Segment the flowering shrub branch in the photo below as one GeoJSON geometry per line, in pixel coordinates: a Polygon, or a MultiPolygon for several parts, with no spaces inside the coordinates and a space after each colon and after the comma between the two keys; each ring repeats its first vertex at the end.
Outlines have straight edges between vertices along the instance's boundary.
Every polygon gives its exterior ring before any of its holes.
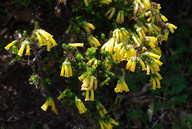
{"type": "MultiPolygon", "coordinates": [[[[81,87],[81,91],[84,92],[84,101],[91,101],[95,102],[96,107],[98,114],[96,118],[101,128],[104,129],[112,128],[113,125],[118,126],[118,122],[111,118],[104,106],[99,101],[95,99],[95,92],[100,90],[104,86],[109,85],[117,80],[117,84],[113,91],[117,93],[129,92],[129,84],[125,79],[127,75],[137,71],[144,71],[147,75],[151,76],[150,82],[152,83],[152,89],[155,90],[162,87],[160,81],[163,77],[159,74],[160,68],[163,64],[160,60],[161,56],[161,50],[159,46],[168,39],[169,31],[174,34],[174,30],[178,28],[172,24],[167,22],[168,20],[165,16],[160,13],[161,6],[157,3],[146,0],[100,0],[82,0],[78,1],[74,1],[74,12],[83,11],[89,13],[97,13],[96,10],[101,9],[108,9],[101,17],[111,21],[112,28],[109,27],[111,32],[104,32],[109,36],[106,40],[103,32],[101,38],[93,32],[98,29],[91,22],[91,18],[87,19],[83,16],[77,16],[70,24],[67,32],[78,36],[73,38],[81,42],[57,43],[53,36],[48,32],[40,28],[36,22],[35,28],[31,36],[28,36],[24,33],[22,38],[15,40],[7,45],[4,49],[9,50],[11,47],[13,54],[17,54],[21,59],[24,56],[35,57],[28,63],[34,67],[38,67],[38,71],[34,69],[34,75],[31,76],[30,83],[36,85],[41,90],[43,95],[46,97],[46,101],[41,108],[46,112],[49,105],[54,113],[59,114],[54,103],[54,98],[48,90],[48,85],[51,81],[44,79],[47,69],[43,69],[43,65],[41,59],[41,54],[47,49],[48,52],[55,54],[59,64],[56,69],[57,76],[65,77],[63,79],[72,78],[80,79],[81,84],[76,83],[76,87],[81,87]],[[55,46],[62,46],[62,53],[61,57],[58,56],[57,47],[55,46]],[[43,45],[45,47],[39,50],[43,45]],[[37,62],[38,66],[35,65],[37,62]]],[[[75,104],[80,114],[89,112],[81,97],[77,97],[77,93],[73,92],[69,82],[67,88],[56,98],[61,101],[70,98],[71,103],[75,104]]],[[[50,61],[47,66],[54,66],[55,62],[50,61]]],[[[117,98],[115,103],[116,105],[118,100],[117,98]]],[[[121,98],[119,102],[123,99],[121,98]]]]}

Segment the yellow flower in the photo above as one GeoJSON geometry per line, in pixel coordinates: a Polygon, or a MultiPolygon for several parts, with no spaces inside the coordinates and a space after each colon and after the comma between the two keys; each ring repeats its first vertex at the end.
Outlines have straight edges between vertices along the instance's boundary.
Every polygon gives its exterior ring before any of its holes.
{"type": "Polygon", "coordinates": [[[98,113],[99,111],[100,116],[102,117],[108,113],[104,106],[99,102],[98,101],[96,106],[98,113]]]}
{"type": "Polygon", "coordinates": [[[89,65],[90,67],[93,62],[94,60],[95,62],[96,58],[91,58],[87,63],[88,67],[89,65]]]}
{"type": "Polygon", "coordinates": [[[146,42],[147,40],[149,47],[150,45],[152,49],[153,48],[157,45],[157,38],[152,36],[146,36],[145,39],[146,42]]]}
{"type": "Polygon", "coordinates": [[[171,32],[172,33],[174,33],[174,29],[176,29],[178,28],[174,25],[170,23],[166,23],[166,25],[171,32]]]}
{"type": "Polygon", "coordinates": [[[138,57],[139,63],[141,64],[142,70],[146,70],[146,68],[145,64],[142,60],[142,59],[138,57]]]}
{"type": "Polygon", "coordinates": [[[155,72],[155,74],[159,80],[163,79],[161,75],[157,72],[155,72]]]}
{"type": "Polygon", "coordinates": [[[26,45],[26,51],[25,55],[28,55],[29,57],[30,53],[30,46],[29,41],[26,45]]]}
{"type": "Polygon", "coordinates": [[[105,16],[108,16],[106,15],[110,14],[108,18],[108,20],[112,20],[110,19],[112,18],[114,14],[116,9],[115,8],[111,8],[106,12],[105,16]]]}
{"type": "Polygon", "coordinates": [[[72,76],[72,71],[71,64],[67,59],[63,62],[60,74],[60,76],[68,77],[72,76]]]}
{"type": "Polygon", "coordinates": [[[145,10],[148,10],[151,6],[150,1],[148,0],[143,0],[143,5],[145,6],[145,10]]]}
{"type": "Polygon", "coordinates": [[[30,49],[29,42],[25,40],[25,42],[24,40],[21,44],[20,50],[19,48],[18,55],[21,56],[22,56],[25,48],[26,46],[26,54],[24,55],[30,55],[30,49]]]}
{"type": "Polygon", "coordinates": [[[86,96],[85,101],[94,101],[94,89],[88,90],[90,89],[86,89],[86,96]],[[90,94],[91,94],[91,95],[90,96],[90,94]]]}
{"type": "Polygon", "coordinates": [[[113,37],[109,39],[101,48],[102,51],[103,49],[111,54],[112,54],[112,53],[114,49],[115,44],[117,44],[115,38],[113,37]]]}
{"type": "Polygon", "coordinates": [[[83,47],[84,45],[84,43],[70,43],[67,45],[74,47],[83,47]]]}
{"type": "Polygon", "coordinates": [[[155,58],[159,60],[161,56],[151,52],[145,52],[145,55],[147,55],[151,58],[155,58]]]}
{"type": "Polygon", "coordinates": [[[96,48],[101,45],[100,42],[93,36],[92,35],[88,36],[88,40],[87,38],[88,41],[91,45],[92,46],[96,48]]]}
{"type": "Polygon", "coordinates": [[[18,41],[19,40],[15,40],[13,41],[6,46],[5,49],[7,50],[11,49],[9,48],[11,47],[17,43],[18,41]]]}
{"type": "Polygon", "coordinates": [[[124,28],[121,28],[120,30],[122,33],[124,38],[130,37],[131,36],[129,32],[124,28]]]}
{"type": "Polygon", "coordinates": [[[131,58],[128,62],[126,66],[126,69],[131,71],[134,72],[135,72],[136,62],[135,58],[134,60],[135,57],[131,57],[131,58]]]}
{"type": "Polygon", "coordinates": [[[157,89],[155,88],[161,88],[161,86],[159,78],[155,77],[156,78],[152,77],[151,76],[150,82],[152,82],[152,89],[155,90],[157,89]]]}
{"type": "Polygon", "coordinates": [[[117,83],[117,85],[115,89],[115,92],[118,93],[118,92],[122,93],[123,91],[128,92],[129,90],[129,89],[124,79],[125,78],[120,78],[117,83]]]}
{"type": "Polygon", "coordinates": [[[83,23],[82,23],[84,28],[88,34],[92,34],[91,33],[90,29],[94,30],[95,28],[92,24],[84,21],[83,23]]]}
{"type": "Polygon", "coordinates": [[[81,86],[81,90],[86,90],[97,89],[98,83],[97,82],[97,78],[93,76],[88,76],[83,80],[83,84],[81,86]]]}
{"type": "Polygon", "coordinates": [[[44,30],[40,29],[37,29],[36,34],[38,40],[40,45],[42,46],[43,45],[47,45],[47,51],[51,51],[50,50],[52,47],[57,45],[56,41],[52,38],[53,36],[44,30]]]}
{"type": "Polygon", "coordinates": [[[101,3],[103,4],[107,4],[107,5],[113,1],[111,0],[102,0],[101,3]]]}
{"type": "Polygon", "coordinates": [[[84,0],[85,6],[89,6],[88,0],[84,0]]]}
{"type": "Polygon", "coordinates": [[[104,121],[99,121],[99,122],[101,129],[105,129],[104,125],[104,121]]]}
{"type": "Polygon", "coordinates": [[[141,43],[141,40],[139,38],[136,34],[133,34],[132,37],[133,41],[138,45],[142,44],[141,43]]]}
{"type": "Polygon", "coordinates": [[[137,27],[136,31],[138,34],[140,38],[141,41],[142,39],[143,41],[144,37],[146,37],[146,35],[144,31],[141,27],[137,27]]]}
{"type": "Polygon", "coordinates": [[[118,11],[118,16],[117,14],[116,22],[121,24],[121,11],[118,11]]]}
{"type": "Polygon", "coordinates": [[[164,40],[167,41],[168,39],[169,33],[168,29],[165,29],[164,34],[164,40]]]}
{"type": "Polygon", "coordinates": [[[160,16],[163,21],[166,22],[169,20],[163,15],[162,15],[160,16]]]}
{"type": "Polygon", "coordinates": [[[69,89],[68,88],[64,90],[57,98],[59,100],[61,100],[65,94],[66,94],[69,89]]]}
{"type": "Polygon", "coordinates": [[[120,124],[113,119],[114,118],[110,118],[110,122],[115,125],[118,126],[120,124]]]}
{"type": "Polygon", "coordinates": [[[58,112],[55,106],[54,101],[52,97],[48,97],[46,101],[43,105],[42,107],[41,105],[42,110],[47,111],[49,105],[50,106],[52,107],[52,111],[56,114],[58,114],[58,112]]]}
{"type": "Polygon", "coordinates": [[[75,101],[76,107],[77,107],[80,114],[84,113],[88,110],[87,109],[81,100],[82,99],[77,99],[79,98],[75,97],[75,101]]]}

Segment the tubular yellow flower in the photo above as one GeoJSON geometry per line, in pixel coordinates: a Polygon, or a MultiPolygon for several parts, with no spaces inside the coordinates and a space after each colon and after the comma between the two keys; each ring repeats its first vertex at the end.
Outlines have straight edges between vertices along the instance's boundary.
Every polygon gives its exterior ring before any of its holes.
{"type": "Polygon", "coordinates": [[[159,80],[163,79],[161,75],[157,72],[155,72],[155,74],[159,80]]]}
{"type": "Polygon", "coordinates": [[[95,28],[92,24],[84,21],[83,23],[82,23],[84,28],[88,34],[92,34],[91,33],[90,29],[94,30],[95,28]]]}
{"type": "Polygon", "coordinates": [[[87,76],[83,81],[83,83],[81,87],[82,87],[81,90],[86,90],[97,89],[98,84],[97,83],[97,78],[93,76],[89,77],[91,76],[87,76]]]}
{"type": "Polygon", "coordinates": [[[135,72],[136,62],[136,61],[133,56],[128,62],[126,66],[126,69],[131,71],[134,72],[135,72]]]}
{"type": "Polygon", "coordinates": [[[137,35],[132,35],[132,38],[134,42],[138,45],[140,45],[141,41],[138,37],[137,35]]]}
{"type": "Polygon", "coordinates": [[[58,114],[58,112],[55,106],[54,101],[52,97],[48,97],[46,101],[43,105],[42,107],[41,105],[42,110],[47,111],[49,105],[50,106],[52,107],[52,111],[56,114],[58,114]]]}
{"type": "Polygon", "coordinates": [[[143,5],[145,6],[145,10],[148,10],[151,6],[150,2],[148,1],[150,0],[143,0],[143,5]]]}
{"type": "Polygon", "coordinates": [[[84,113],[88,110],[87,109],[81,100],[82,99],[78,99],[76,95],[75,97],[75,101],[76,107],[77,107],[80,114],[84,113]]]}
{"type": "Polygon", "coordinates": [[[7,50],[11,49],[9,48],[16,44],[18,40],[15,40],[13,41],[6,46],[5,49],[7,50]]]}
{"type": "Polygon", "coordinates": [[[168,29],[165,29],[164,36],[164,40],[167,41],[169,34],[169,33],[168,29]]]}
{"type": "Polygon", "coordinates": [[[140,27],[139,26],[136,30],[140,38],[140,40],[143,40],[144,37],[146,37],[146,35],[142,28],[140,27]]]}
{"type": "Polygon", "coordinates": [[[94,101],[94,90],[92,88],[91,90],[87,89],[86,90],[86,96],[85,101],[94,101]]]}
{"type": "Polygon", "coordinates": [[[161,88],[161,86],[159,78],[155,77],[156,78],[152,77],[151,76],[150,82],[152,82],[152,89],[155,90],[157,89],[155,88],[161,88]]]}
{"type": "Polygon", "coordinates": [[[84,0],[85,6],[89,6],[88,0],[84,0]]]}
{"type": "Polygon", "coordinates": [[[146,56],[147,54],[148,56],[153,58],[153,57],[159,60],[161,56],[151,52],[145,52],[146,56]]]}
{"type": "Polygon", "coordinates": [[[101,3],[103,4],[107,4],[107,5],[111,3],[113,1],[111,0],[102,0],[101,3]]]}
{"type": "Polygon", "coordinates": [[[174,25],[170,23],[166,23],[166,25],[171,32],[172,33],[174,33],[174,29],[176,29],[178,28],[174,25]]]}
{"type": "Polygon", "coordinates": [[[141,60],[143,59],[139,58],[139,63],[141,64],[142,68],[142,70],[146,70],[146,68],[145,63],[141,60]]]}
{"type": "Polygon", "coordinates": [[[67,45],[74,47],[83,47],[84,45],[84,43],[70,43],[67,45]]]}
{"type": "Polygon", "coordinates": [[[29,57],[30,53],[30,46],[28,42],[26,46],[26,51],[25,55],[28,55],[29,57]]]}
{"type": "Polygon", "coordinates": [[[169,21],[168,20],[164,15],[160,15],[161,19],[165,22],[169,21]]]}
{"type": "Polygon", "coordinates": [[[114,118],[110,118],[110,122],[115,125],[118,126],[120,124],[113,119],[114,118]]]}
{"type": "Polygon", "coordinates": [[[94,60],[95,62],[96,58],[91,58],[87,63],[88,67],[89,65],[90,67],[93,62],[94,60]]]}
{"type": "Polygon", "coordinates": [[[68,89],[68,88],[64,90],[57,98],[59,100],[61,100],[66,93],[67,93],[68,89]]]}
{"type": "Polygon", "coordinates": [[[87,38],[88,41],[91,45],[92,46],[96,48],[101,45],[100,42],[93,36],[92,35],[88,36],[88,40],[87,38]]]}
{"type": "Polygon", "coordinates": [[[52,38],[53,36],[44,30],[40,29],[37,29],[36,34],[38,40],[40,45],[42,46],[43,45],[47,45],[47,51],[51,51],[50,50],[52,47],[57,45],[56,41],[52,38]]]}
{"type": "Polygon", "coordinates": [[[113,16],[116,10],[115,8],[111,8],[106,12],[105,16],[107,16],[110,12],[109,18],[108,16],[108,20],[112,20],[111,19],[113,16]]]}
{"type": "Polygon", "coordinates": [[[117,23],[121,24],[121,11],[118,11],[118,14],[116,20],[117,23]]]}
{"type": "Polygon", "coordinates": [[[159,55],[163,54],[161,53],[161,49],[157,46],[154,48],[152,48],[152,52],[158,55],[159,55]]]}
{"type": "Polygon", "coordinates": [[[101,48],[102,51],[103,49],[111,54],[113,53],[111,52],[113,52],[116,41],[115,38],[113,38],[113,37],[109,39],[101,48]]]}
{"type": "Polygon", "coordinates": [[[124,11],[121,11],[120,18],[120,24],[124,23],[124,11]]]}
{"type": "Polygon", "coordinates": [[[99,122],[101,129],[105,129],[104,124],[104,122],[103,121],[99,121],[99,122]]]}
{"type": "Polygon", "coordinates": [[[98,102],[96,106],[97,109],[101,117],[102,117],[108,113],[104,106],[99,102],[98,102]]]}
{"type": "Polygon", "coordinates": [[[115,89],[115,92],[118,93],[118,92],[122,93],[123,91],[128,92],[129,90],[129,89],[124,79],[125,78],[120,78],[117,83],[117,85],[115,89]]]}
{"type": "Polygon", "coordinates": [[[21,56],[22,56],[25,48],[27,43],[28,45],[29,43],[29,42],[25,40],[25,42],[24,40],[21,44],[20,50],[19,48],[18,55],[21,56]]]}
{"type": "Polygon", "coordinates": [[[60,76],[68,77],[72,76],[72,72],[71,63],[67,60],[65,60],[62,65],[61,72],[60,71],[60,76]]]}

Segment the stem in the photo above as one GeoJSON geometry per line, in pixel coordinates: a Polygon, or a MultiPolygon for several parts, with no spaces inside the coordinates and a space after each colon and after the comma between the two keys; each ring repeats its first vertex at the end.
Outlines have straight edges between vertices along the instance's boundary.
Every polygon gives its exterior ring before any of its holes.
{"type": "Polygon", "coordinates": [[[126,93],[127,92],[124,92],[119,101],[118,104],[119,105],[124,97],[126,93]]]}
{"type": "Polygon", "coordinates": [[[117,104],[119,93],[117,93],[116,100],[115,101],[115,105],[117,105],[117,104]]]}

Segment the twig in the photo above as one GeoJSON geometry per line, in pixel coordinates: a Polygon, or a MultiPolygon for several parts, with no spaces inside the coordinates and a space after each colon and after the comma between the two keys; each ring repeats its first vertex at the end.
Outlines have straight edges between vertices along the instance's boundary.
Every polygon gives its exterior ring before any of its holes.
{"type": "Polygon", "coordinates": [[[33,60],[28,62],[28,65],[32,65],[38,58],[39,56],[40,58],[40,56],[44,51],[46,48],[45,46],[44,48],[40,49],[37,53],[33,59],[33,60]]]}
{"type": "Polygon", "coordinates": [[[152,126],[153,129],[160,120],[161,119],[167,114],[167,111],[165,111],[159,118],[152,126]]]}

